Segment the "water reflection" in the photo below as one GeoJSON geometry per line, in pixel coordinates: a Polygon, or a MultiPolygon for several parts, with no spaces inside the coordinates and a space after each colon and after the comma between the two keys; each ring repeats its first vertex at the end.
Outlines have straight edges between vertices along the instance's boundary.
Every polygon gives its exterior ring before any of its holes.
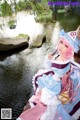
{"type": "Polygon", "coordinates": [[[21,57],[18,55],[14,55],[12,56],[7,58],[5,61],[1,62],[0,63],[0,108],[12,108],[13,116],[13,120],[15,120],[15,119],[21,112],[23,108],[23,107],[26,103],[26,102],[30,96],[32,83],[32,74],[30,74],[30,70],[29,66],[25,66],[25,63],[23,58],[19,58],[21,57]]]}
{"type": "Polygon", "coordinates": [[[76,8],[75,9],[73,8],[70,12],[62,13],[58,13],[57,15],[57,19],[60,23],[61,27],[65,29],[65,31],[68,31],[66,32],[76,30],[80,23],[80,7],[76,8]]]}

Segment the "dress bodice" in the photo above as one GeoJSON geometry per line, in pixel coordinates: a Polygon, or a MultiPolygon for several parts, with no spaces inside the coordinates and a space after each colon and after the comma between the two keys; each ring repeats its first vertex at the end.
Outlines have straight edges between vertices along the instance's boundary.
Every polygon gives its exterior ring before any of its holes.
{"type": "Polygon", "coordinates": [[[67,72],[70,70],[70,60],[64,61],[66,62],[60,61],[56,61],[56,59],[55,59],[58,55],[59,54],[55,55],[50,61],[47,56],[45,59],[45,66],[48,66],[45,68],[49,69],[48,68],[52,71],[53,71],[56,76],[61,77],[67,72]]]}

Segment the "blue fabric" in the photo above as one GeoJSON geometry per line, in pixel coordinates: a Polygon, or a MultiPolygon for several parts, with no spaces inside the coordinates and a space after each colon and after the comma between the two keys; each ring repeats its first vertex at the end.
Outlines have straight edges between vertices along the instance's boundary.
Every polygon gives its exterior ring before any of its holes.
{"type": "MultiPolygon", "coordinates": [[[[49,94],[55,95],[59,94],[61,90],[61,81],[56,81],[55,79],[51,74],[47,75],[43,74],[41,78],[40,76],[37,81],[38,86],[43,87],[41,88],[46,87],[48,91],[49,92],[51,93],[49,94]]],[[[59,78],[58,77],[58,79],[59,79],[59,78]]]]}
{"type": "Polygon", "coordinates": [[[76,36],[76,39],[75,40],[77,45],[80,51],[80,41],[76,36]]]}
{"type": "Polygon", "coordinates": [[[71,116],[70,116],[64,108],[65,107],[61,104],[59,104],[57,108],[57,113],[54,119],[52,120],[76,120],[71,116]]]}

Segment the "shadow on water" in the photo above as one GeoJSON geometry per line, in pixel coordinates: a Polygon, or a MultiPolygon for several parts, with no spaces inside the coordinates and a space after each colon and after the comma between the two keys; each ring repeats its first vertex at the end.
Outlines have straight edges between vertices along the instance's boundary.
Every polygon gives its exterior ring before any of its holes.
{"type": "Polygon", "coordinates": [[[28,43],[23,46],[13,49],[5,51],[0,51],[0,61],[2,61],[8,57],[14,54],[16,54],[22,51],[22,50],[26,50],[24,49],[28,48],[28,43]]]}

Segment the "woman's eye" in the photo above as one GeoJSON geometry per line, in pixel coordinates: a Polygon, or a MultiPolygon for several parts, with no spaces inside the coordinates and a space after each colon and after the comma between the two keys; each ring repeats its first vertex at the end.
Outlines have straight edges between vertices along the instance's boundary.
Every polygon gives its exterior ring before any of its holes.
{"type": "Polygon", "coordinates": [[[68,48],[68,45],[65,45],[66,48],[68,48]]]}
{"type": "Polygon", "coordinates": [[[64,44],[62,43],[64,42],[60,41],[61,44],[64,44]]]}

